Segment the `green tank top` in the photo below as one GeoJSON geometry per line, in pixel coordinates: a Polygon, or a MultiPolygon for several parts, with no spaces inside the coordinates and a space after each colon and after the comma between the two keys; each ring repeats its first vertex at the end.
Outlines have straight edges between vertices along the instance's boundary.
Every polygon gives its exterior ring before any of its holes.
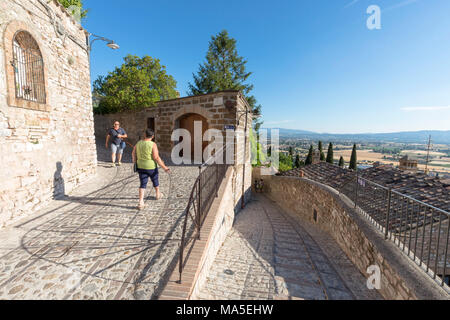
{"type": "Polygon", "coordinates": [[[157,168],[157,165],[152,156],[152,152],[154,144],[154,142],[150,141],[139,141],[136,146],[137,160],[137,164],[139,169],[149,170],[153,170],[157,168]]]}

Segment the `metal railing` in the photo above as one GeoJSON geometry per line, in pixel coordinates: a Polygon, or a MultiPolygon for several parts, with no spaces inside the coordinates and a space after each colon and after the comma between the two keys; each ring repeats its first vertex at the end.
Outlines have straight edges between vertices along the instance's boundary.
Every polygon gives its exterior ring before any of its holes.
{"type": "Polygon", "coordinates": [[[180,276],[179,283],[181,283],[184,266],[184,256],[187,246],[193,241],[200,240],[200,232],[209,211],[215,198],[217,198],[220,185],[225,177],[229,165],[224,162],[226,146],[220,150],[212,157],[199,167],[199,174],[192,189],[185,213],[180,249],[179,264],[179,272],[180,276]]]}
{"type": "Polygon", "coordinates": [[[450,224],[450,213],[383,186],[361,177],[356,174],[353,178],[339,187],[339,192],[346,195],[354,204],[357,209],[371,220],[377,228],[383,232],[386,240],[391,240],[409,257],[419,265],[430,277],[439,282],[441,286],[445,286],[450,270],[449,244],[450,224]]]}

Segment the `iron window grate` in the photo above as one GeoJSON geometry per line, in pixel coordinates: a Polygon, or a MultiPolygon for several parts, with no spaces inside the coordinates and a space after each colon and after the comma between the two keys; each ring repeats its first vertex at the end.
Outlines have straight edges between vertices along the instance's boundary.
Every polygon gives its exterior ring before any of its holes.
{"type": "Polygon", "coordinates": [[[12,63],[14,68],[15,90],[16,98],[22,99],[43,104],[46,102],[44,71],[44,65],[42,57],[35,54],[32,50],[21,47],[17,41],[14,41],[13,46],[13,59],[12,63]]]}

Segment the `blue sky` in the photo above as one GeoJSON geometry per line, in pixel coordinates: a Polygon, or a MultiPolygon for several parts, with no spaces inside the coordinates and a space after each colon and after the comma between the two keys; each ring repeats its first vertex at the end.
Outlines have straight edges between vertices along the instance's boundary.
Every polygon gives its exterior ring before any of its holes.
{"type": "Polygon", "coordinates": [[[151,1],[85,0],[85,6],[91,10],[83,24],[90,32],[114,39],[122,47],[115,52],[98,42],[94,45],[92,55],[92,78],[95,79],[120,65],[127,54],[148,55],[160,59],[177,81],[181,96],[186,95],[188,82],[192,81],[192,74],[204,60],[211,36],[225,29],[237,40],[238,52],[248,60],[247,68],[254,73],[249,80],[255,87],[253,93],[263,107],[265,127],[277,127],[336,133],[390,132],[416,130],[450,130],[450,1],[446,0],[241,0],[216,1],[212,0],[157,0],[151,1]],[[366,27],[367,9],[373,3],[382,9],[380,30],[370,30],[366,27]]]}

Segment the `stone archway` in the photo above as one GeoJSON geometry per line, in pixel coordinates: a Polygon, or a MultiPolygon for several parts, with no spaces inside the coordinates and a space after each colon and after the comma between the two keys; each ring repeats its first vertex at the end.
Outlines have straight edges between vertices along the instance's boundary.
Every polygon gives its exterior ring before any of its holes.
{"type": "Polygon", "coordinates": [[[195,113],[189,113],[183,115],[176,120],[175,128],[185,129],[190,132],[191,138],[191,155],[181,155],[181,156],[197,162],[202,162],[207,159],[203,159],[203,153],[207,146],[208,146],[208,142],[203,141],[204,134],[209,129],[208,121],[205,117],[199,114],[195,113]],[[200,139],[201,140],[202,150],[202,154],[201,158],[195,158],[195,142],[200,139]],[[201,136],[194,136],[194,128],[195,122],[202,122],[202,129],[201,136]]]}

